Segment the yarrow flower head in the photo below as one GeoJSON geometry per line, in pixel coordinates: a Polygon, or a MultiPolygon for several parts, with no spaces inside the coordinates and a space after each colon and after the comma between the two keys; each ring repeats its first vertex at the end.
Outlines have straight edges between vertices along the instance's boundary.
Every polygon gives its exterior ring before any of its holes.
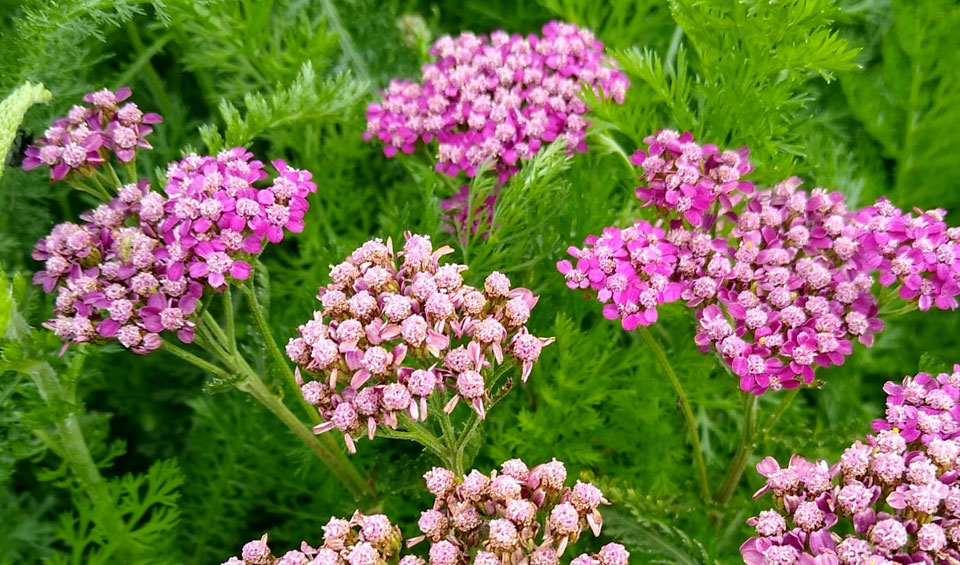
{"type": "Polygon", "coordinates": [[[383,514],[365,515],[357,512],[349,519],[331,518],[327,525],[323,526],[323,543],[315,548],[306,542],[302,542],[299,550],[291,550],[279,556],[273,553],[267,544],[268,538],[266,534],[261,538],[247,543],[242,548],[241,557],[230,557],[223,565],[380,565],[399,555],[402,545],[400,529],[394,525],[383,514]]]}
{"type": "MultiPolygon", "coordinates": [[[[427,559],[414,555],[401,556],[403,545],[400,530],[383,515],[365,515],[358,512],[350,519],[331,518],[323,528],[323,543],[316,548],[303,541],[299,550],[289,551],[279,557],[268,547],[266,535],[243,546],[240,557],[232,557],[222,565],[379,565],[398,562],[402,565],[504,565],[514,563],[528,563],[532,565],[558,565],[569,544],[575,541],[586,528],[599,536],[602,523],[599,506],[609,504],[598,488],[578,481],[573,487],[566,485],[566,468],[556,460],[529,469],[519,458],[504,462],[501,473],[484,474],[476,470],[458,479],[452,471],[437,466],[424,475],[427,488],[435,497],[434,505],[421,513],[417,526],[422,534],[406,541],[407,548],[428,541],[427,559]]],[[[596,553],[574,556],[570,563],[577,565],[629,565],[629,552],[620,544],[608,543],[596,553]]]]}
{"type": "Polygon", "coordinates": [[[603,53],[603,46],[591,32],[568,23],[550,22],[543,27],[541,36],[508,35],[504,30],[481,36],[468,32],[455,38],[447,36],[440,38],[430,51],[436,60],[423,66],[421,83],[394,79],[383,93],[384,101],[368,107],[366,139],[376,138],[385,144],[384,154],[391,158],[399,151],[412,154],[417,142],[439,141],[437,170],[455,177],[462,170],[471,178],[483,163],[491,161],[502,180],[515,172],[518,159],[532,157],[546,143],[562,138],[570,151],[585,151],[586,105],[578,96],[583,85],[622,104],[629,81],[603,53]]]}
{"type": "Polygon", "coordinates": [[[576,262],[561,260],[557,266],[571,288],[594,291],[608,318],[620,320],[626,330],[657,321],[657,306],[681,299],[694,310],[699,324],[695,342],[703,352],[716,351],[739,377],[741,389],[757,394],[814,383],[816,368],[842,364],[857,341],[869,347],[883,327],[878,300],[872,293],[877,270],[881,286],[898,285],[899,296],[924,308],[955,308],[960,287],[959,230],[947,230],[939,210],[912,215],[902,213],[884,200],[861,211],[848,210],[843,195],[816,188],[809,192],[800,190],[801,180],[793,177],[763,191],[742,177],[753,170],[746,148],[724,152],[711,145],[698,145],[690,135],[664,130],[645,140],[649,149],[635,153],[631,160],[645,171],[636,193],[645,206],[655,207],[661,220],[654,224],[640,220],[628,229],[605,228],[601,236],[588,236],[585,247],[567,250],[576,262]]]}
{"type": "MultiPolygon", "coordinates": [[[[407,541],[411,546],[425,540],[431,542],[430,555],[449,552],[457,556],[456,563],[467,563],[466,556],[476,553],[475,562],[494,563],[558,563],[568,544],[576,541],[586,528],[598,536],[603,525],[599,507],[608,503],[596,486],[580,482],[571,487],[566,484],[566,470],[563,463],[555,460],[529,469],[522,461],[515,459],[504,463],[500,472],[485,474],[475,470],[464,477],[456,478],[450,470],[435,468],[425,476],[428,488],[436,497],[432,508],[422,513],[419,525],[422,534],[407,541]],[[445,477],[442,488],[438,488],[437,478],[445,477]]],[[[602,557],[592,556],[604,563],[625,562],[629,555],[619,544],[610,544],[601,550],[602,557]]],[[[573,560],[583,561],[590,556],[582,556],[573,560]]]]}
{"type": "Polygon", "coordinates": [[[318,292],[321,307],[288,343],[285,351],[297,366],[297,376],[305,399],[319,410],[326,421],[314,429],[318,433],[336,429],[343,434],[349,449],[354,452],[354,439],[365,430],[371,440],[379,424],[397,428],[399,414],[405,413],[414,420],[426,420],[429,397],[451,391],[444,410],[451,413],[462,400],[483,418],[506,358],[511,358],[521,367],[521,377],[525,381],[543,348],[554,339],[534,337],[525,326],[538,298],[525,288],[513,288],[505,275],[491,272],[480,289],[469,285],[462,278],[467,266],[440,263],[441,258],[452,251],[447,246],[435,250],[429,237],[406,233],[404,248],[395,254],[392,241],[369,240],[330,271],[331,283],[318,292]]]}
{"type": "MultiPolygon", "coordinates": [[[[586,152],[587,104],[578,96],[584,87],[598,95],[622,104],[629,81],[604,54],[604,47],[591,32],[568,23],[550,22],[543,27],[541,35],[510,35],[503,31],[478,36],[470,32],[437,40],[430,52],[435,60],[423,66],[420,83],[394,79],[382,93],[383,101],[368,106],[365,139],[376,139],[384,144],[384,154],[391,158],[399,152],[411,154],[418,143],[437,141],[436,170],[453,177],[464,171],[467,177],[474,177],[483,165],[491,167],[501,185],[517,171],[520,160],[533,158],[545,145],[561,139],[569,152],[586,152]]],[[[494,194],[471,208],[468,189],[465,185],[460,193],[441,203],[457,231],[476,231],[491,223],[494,194]],[[466,225],[471,217],[474,225],[466,225]]]]}
{"type": "Polygon", "coordinates": [[[846,450],[837,464],[830,466],[824,461],[810,462],[795,454],[784,469],[770,456],[756,466],[767,482],[754,496],[772,493],[775,506],[746,521],[757,533],[743,544],[740,551],[747,565],[782,563],[782,554],[791,553],[795,563],[835,563],[839,565],[860,565],[864,563],[952,563],[960,559],[960,491],[956,471],[960,456],[960,413],[952,408],[960,382],[960,364],[952,372],[934,378],[924,373],[904,379],[902,384],[887,383],[887,418],[874,423],[875,434],[867,436],[867,443],[858,441],[846,450]],[[915,417],[923,412],[933,415],[919,430],[915,417]]]}
{"type": "MultiPolygon", "coordinates": [[[[68,222],[55,226],[49,235],[36,243],[32,258],[45,263],[32,279],[48,293],[57,293],[54,318],[45,323],[67,344],[116,341],[136,353],[147,354],[162,345],[161,332],[173,332],[184,343],[193,341],[198,303],[207,290],[223,291],[230,280],[240,281],[250,277],[251,261],[261,252],[263,241],[280,242],[286,231],[302,231],[307,195],[317,189],[309,172],[290,168],[282,161],[273,161],[277,174],[272,180],[264,165],[243,148],[234,148],[215,157],[190,155],[168,166],[165,194],[151,191],[148,180],[117,187],[117,196],[80,216],[82,224],[68,222]]],[[[98,107],[95,113],[129,125],[144,117],[136,107],[122,102],[130,93],[122,89],[118,92],[100,91],[84,98],[98,107]]]]}
{"type": "Polygon", "coordinates": [[[49,168],[51,181],[60,180],[74,173],[86,177],[94,176],[94,170],[114,156],[120,161],[126,163],[134,159],[137,151],[153,149],[146,138],[153,130],[153,125],[162,122],[162,117],[155,113],[143,113],[134,102],[123,102],[131,96],[130,88],[124,87],[116,91],[103,90],[85,95],[83,100],[90,105],[75,105],[66,116],[55,120],[42,136],[36,139],[35,144],[27,148],[23,168],[28,170],[43,166],[49,168]]]}

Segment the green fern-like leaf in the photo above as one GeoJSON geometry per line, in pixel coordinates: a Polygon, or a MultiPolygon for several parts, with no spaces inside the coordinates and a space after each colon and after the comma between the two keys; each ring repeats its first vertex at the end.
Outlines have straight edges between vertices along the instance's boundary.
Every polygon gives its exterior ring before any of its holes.
{"type": "Polygon", "coordinates": [[[341,115],[359,103],[368,88],[364,83],[353,78],[347,73],[340,73],[328,78],[318,77],[311,62],[304,63],[295,79],[289,85],[280,87],[268,95],[257,93],[243,96],[243,112],[229,100],[222,100],[219,108],[225,127],[225,133],[222,137],[214,127],[206,126],[201,130],[202,136],[210,151],[216,152],[226,146],[230,147],[249,144],[253,139],[272,129],[306,121],[321,122],[341,115]]]}

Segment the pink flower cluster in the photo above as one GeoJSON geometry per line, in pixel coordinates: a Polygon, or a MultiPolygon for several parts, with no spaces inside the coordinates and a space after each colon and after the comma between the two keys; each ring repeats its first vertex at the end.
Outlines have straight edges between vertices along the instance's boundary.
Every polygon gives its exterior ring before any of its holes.
{"type": "Polygon", "coordinates": [[[542,348],[554,340],[530,335],[525,325],[538,298],[525,288],[512,288],[508,277],[498,272],[490,273],[480,290],[464,283],[465,265],[440,264],[440,257],[453,251],[448,246],[435,250],[428,236],[406,234],[404,247],[395,257],[392,241],[370,240],[357,249],[343,262],[330,268],[331,283],[318,291],[322,309],[298,329],[300,336],[290,340],[285,350],[297,366],[297,375],[304,398],[318,409],[326,421],[314,430],[319,433],[335,429],[343,433],[349,451],[354,452],[354,438],[365,428],[371,440],[378,424],[396,428],[401,413],[416,421],[427,419],[427,398],[450,389],[453,394],[444,409],[450,413],[462,399],[483,418],[506,354],[522,366],[522,377],[525,381],[542,348]],[[317,378],[304,381],[303,373],[317,378]]]}
{"type": "Polygon", "coordinates": [[[887,418],[874,423],[875,434],[851,445],[833,467],[823,461],[811,462],[795,455],[784,469],[770,456],[756,466],[767,482],[756,496],[771,492],[776,506],[747,521],[757,532],[741,546],[741,554],[748,565],[808,564],[813,565],[896,565],[906,563],[956,563],[960,558],[960,484],[957,480],[960,457],[960,410],[956,405],[960,391],[960,364],[951,372],[932,377],[923,373],[907,378],[899,385],[889,382],[883,387],[887,394],[887,418]]]}
{"type": "Polygon", "coordinates": [[[82,224],[66,222],[55,227],[49,236],[38,241],[32,257],[45,265],[32,279],[47,292],[57,291],[55,317],[46,323],[67,345],[71,343],[116,341],[140,355],[151,352],[162,344],[161,331],[175,332],[182,342],[193,341],[197,303],[206,288],[223,291],[228,279],[243,280],[251,273],[249,258],[260,252],[263,238],[276,242],[283,238],[283,230],[300,231],[308,193],[316,190],[308,172],[291,169],[282,161],[273,162],[279,173],[265,189],[253,186],[269,177],[262,164],[241,147],[210,157],[189,156],[169,165],[166,195],[151,191],[147,181],[120,187],[118,196],[81,216],[82,224]]]}
{"type": "Polygon", "coordinates": [[[518,159],[530,159],[544,144],[562,138],[570,151],[585,151],[586,105],[578,96],[583,85],[622,104],[629,81],[603,54],[603,46],[591,32],[568,23],[550,22],[543,27],[541,36],[510,35],[503,31],[494,31],[489,37],[465,33],[455,38],[447,36],[438,40],[430,51],[437,61],[423,65],[421,83],[395,79],[383,93],[383,102],[368,107],[366,139],[376,138],[384,144],[384,154],[391,158],[399,151],[412,154],[418,141],[429,143],[436,138],[439,144],[437,170],[451,176],[463,171],[471,178],[482,164],[491,164],[502,182],[516,172],[518,159]]]}
{"type": "Polygon", "coordinates": [[[402,546],[401,530],[392,524],[387,517],[381,514],[367,515],[356,512],[349,520],[333,517],[323,527],[323,544],[315,548],[303,541],[300,550],[291,550],[279,557],[275,557],[267,544],[268,538],[266,534],[258,540],[251,541],[244,545],[241,552],[241,558],[231,557],[221,565],[378,565],[386,563],[387,559],[397,556],[402,546]]]}
{"type": "MultiPolygon", "coordinates": [[[[563,463],[555,460],[530,469],[518,458],[504,463],[499,474],[495,471],[487,475],[475,470],[460,479],[449,469],[435,467],[424,475],[427,488],[436,500],[431,508],[422,512],[418,525],[422,534],[406,542],[410,548],[427,539],[430,544],[427,559],[412,554],[401,558],[400,565],[558,565],[568,544],[574,542],[586,527],[599,536],[601,526],[600,505],[608,503],[596,486],[578,481],[573,487],[565,486],[567,473],[563,463]]],[[[365,516],[358,513],[350,520],[332,518],[323,529],[323,546],[314,549],[304,542],[299,551],[290,551],[277,559],[267,546],[267,536],[243,546],[242,558],[233,557],[222,565],[378,565],[398,556],[400,549],[400,531],[383,515],[365,516]]],[[[571,559],[571,565],[628,565],[630,553],[620,544],[608,543],[595,554],[583,554],[571,559]]]]}
{"type": "Polygon", "coordinates": [[[717,351],[740,379],[740,387],[755,394],[814,382],[814,368],[842,364],[856,340],[870,347],[884,324],[878,319],[879,301],[872,293],[876,270],[882,286],[898,285],[900,298],[916,302],[920,308],[955,308],[960,286],[960,229],[945,227],[942,210],[905,214],[883,199],[863,210],[847,210],[843,195],[818,188],[808,192],[799,189],[801,181],[794,176],[767,190],[758,190],[741,176],[753,170],[746,149],[720,152],[716,147],[699,145],[689,136],[666,130],[646,139],[650,151],[635,153],[633,161],[643,167],[645,185],[637,188],[636,195],[662,218],[655,224],[640,220],[628,229],[606,228],[601,236],[589,236],[583,249],[569,248],[577,264],[563,259],[557,266],[571,288],[592,289],[604,305],[604,316],[620,320],[627,331],[657,321],[657,306],[681,299],[696,311],[698,326],[696,344],[704,351],[717,351]]]}
{"type": "MultiPolygon", "coordinates": [[[[410,546],[427,539],[430,543],[430,565],[451,565],[468,562],[493,565],[516,563],[557,564],[569,543],[575,542],[586,527],[599,536],[603,521],[598,506],[608,503],[598,488],[591,484],[578,482],[572,487],[565,486],[567,474],[564,464],[555,459],[530,469],[518,458],[503,463],[500,474],[494,471],[488,475],[475,470],[460,479],[449,469],[435,467],[424,475],[427,488],[435,498],[433,507],[423,512],[418,523],[422,535],[407,541],[410,546]]],[[[596,555],[583,555],[572,560],[576,564],[627,565],[629,554],[620,544],[608,544],[596,555]]]]}
{"type": "Polygon", "coordinates": [[[865,259],[870,261],[868,266],[879,271],[879,281],[884,286],[899,285],[899,296],[905,300],[916,300],[920,310],[926,311],[934,306],[942,310],[958,308],[957,297],[960,293],[960,227],[948,228],[943,219],[946,212],[939,209],[923,212],[916,209],[916,215],[899,210],[882,197],[876,204],[859,211],[854,221],[861,227],[860,243],[867,253],[865,259]]]}
{"type": "Polygon", "coordinates": [[[81,176],[92,176],[94,170],[109,159],[111,152],[119,160],[125,163],[133,160],[138,149],[153,149],[145,137],[153,131],[152,125],[162,121],[161,117],[154,113],[144,114],[135,103],[129,102],[121,105],[131,94],[130,88],[123,87],[115,92],[106,89],[85,95],[83,100],[91,106],[76,105],[69,111],[68,115],[53,122],[36,144],[27,148],[23,166],[27,170],[43,166],[50,167],[50,180],[60,180],[76,170],[81,176]]]}
{"type": "Polygon", "coordinates": [[[644,138],[649,150],[635,152],[630,159],[633,164],[644,169],[642,179],[646,184],[636,188],[636,196],[647,206],[654,206],[663,211],[670,211],[694,226],[702,226],[716,220],[716,209],[710,217],[711,208],[719,201],[728,211],[745,195],[753,194],[754,184],[740,178],[754,170],[748,159],[749,149],[743,148],[733,151],[721,151],[713,144],[699,145],[689,132],[680,135],[670,130],[663,130],[656,135],[644,138]]]}

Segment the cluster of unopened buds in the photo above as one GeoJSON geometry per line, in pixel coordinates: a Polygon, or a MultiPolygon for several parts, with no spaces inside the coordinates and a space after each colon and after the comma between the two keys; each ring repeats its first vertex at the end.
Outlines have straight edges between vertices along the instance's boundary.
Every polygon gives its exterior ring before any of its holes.
{"type": "Polygon", "coordinates": [[[811,462],[794,455],[784,469],[770,456],[759,463],[756,469],[766,477],[766,484],[755,496],[771,492],[776,506],[747,521],[757,533],[741,546],[741,553],[747,565],[776,565],[792,563],[819,565],[894,565],[908,563],[952,564],[960,562],[960,483],[957,478],[960,459],[960,407],[956,404],[960,395],[960,364],[951,372],[934,377],[924,373],[905,378],[902,384],[887,382],[886,418],[874,422],[875,433],[847,448],[838,463],[831,466],[825,461],[811,462]]]}
{"type": "Polygon", "coordinates": [[[27,148],[23,166],[27,170],[42,166],[49,167],[51,180],[61,180],[74,171],[83,176],[90,176],[94,170],[114,155],[120,161],[126,163],[133,160],[138,149],[153,149],[146,138],[153,130],[152,125],[162,122],[162,117],[155,113],[143,113],[134,102],[123,102],[131,96],[130,88],[123,87],[115,92],[106,89],[85,95],[83,100],[90,105],[76,105],[69,111],[68,116],[57,119],[33,145],[27,148]]]}
{"type": "Polygon", "coordinates": [[[440,264],[440,258],[453,250],[445,246],[435,250],[429,237],[407,233],[402,251],[394,253],[392,241],[370,240],[357,249],[343,262],[330,268],[331,282],[317,294],[322,306],[312,319],[299,327],[299,337],[290,339],[285,351],[297,366],[297,376],[305,401],[317,407],[326,421],[314,429],[318,433],[335,429],[342,433],[351,452],[355,451],[354,438],[365,431],[372,440],[379,424],[396,429],[401,414],[415,421],[427,419],[429,398],[449,390],[453,393],[443,408],[449,414],[461,400],[483,417],[492,397],[507,390],[494,391],[508,355],[521,366],[521,379],[525,380],[544,347],[554,340],[531,335],[525,327],[537,299],[527,288],[512,288],[508,277],[496,271],[487,276],[481,289],[464,283],[465,265],[440,264]]]}
{"type": "MultiPolygon", "coordinates": [[[[602,523],[599,507],[607,503],[598,487],[578,481],[573,487],[566,486],[567,473],[563,463],[553,460],[530,469],[518,458],[503,463],[500,473],[485,474],[475,470],[464,477],[458,477],[448,469],[435,467],[424,475],[427,489],[435,498],[434,506],[422,512],[418,524],[421,534],[406,541],[407,548],[412,548],[424,541],[430,542],[426,557],[408,555],[399,559],[399,565],[558,565],[570,542],[574,543],[585,529],[599,536],[602,523]]],[[[350,521],[333,518],[324,528],[323,545],[315,549],[304,543],[299,551],[290,551],[278,559],[273,556],[266,544],[266,536],[243,546],[242,559],[233,557],[222,565],[377,565],[399,556],[401,532],[383,515],[365,516],[358,513],[350,521]]],[[[595,554],[582,554],[569,561],[573,565],[628,565],[630,553],[620,544],[608,543],[595,554]]]]}
{"type": "MultiPolygon", "coordinates": [[[[301,232],[308,194],[316,189],[309,172],[289,168],[282,160],[273,163],[278,173],[271,181],[264,165],[243,148],[234,148],[213,157],[190,155],[168,166],[165,193],[151,191],[148,180],[117,187],[117,196],[80,216],[84,223],[63,222],[37,243],[32,257],[45,263],[33,278],[47,292],[57,291],[55,317],[46,323],[66,344],[115,341],[137,353],[149,353],[162,345],[161,331],[175,332],[181,341],[189,343],[193,340],[197,304],[207,289],[222,291],[230,279],[243,280],[250,276],[252,259],[261,251],[263,241],[280,242],[285,230],[301,232]]],[[[102,91],[86,97],[93,102],[121,99],[128,93],[122,91],[110,98],[102,91]]]]}
{"type": "Polygon", "coordinates": [[[960,285],[960,229],[946,227],[941,210],[905,214],[885,200],[858,211],[848,209],[841,194],[818,188],[808,192],[799,189],[801,181],[794,177],[761,191],[741,177],[752,170],[746,149],[720,152],[715,146],[697,144],[690,135],[666,130],[646,139],[649,151],[636,153],[631,160],[644,169],[643,184],[635,191],[639,199],[658,212],[658,222],[639,221],[627,229],[605,228],[601,236],[589,236],[584,247],[568,249],[576,264],[564,259],[557,264],[571,289],[592,289],[603,304],[605,317],[619,319],[626,330],[656,322],[659,305],[681,300],[694,309],[698,324],[696,343],[704,352],[717,351],[740,379],[740,387],[755,394],[814,382],[814,368],[842,364],[856,340],[870,347],[883,324],[878,318],[880,303],[872,293],[877,271],[881,287],[896,286],[900,297],[924,310],[931,308],[956,308],[960,285]]]}

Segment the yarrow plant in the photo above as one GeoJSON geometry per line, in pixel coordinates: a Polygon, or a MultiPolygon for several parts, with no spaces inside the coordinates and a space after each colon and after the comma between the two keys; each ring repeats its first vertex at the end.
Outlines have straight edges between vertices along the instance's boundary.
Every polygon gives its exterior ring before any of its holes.
{"type": "Polygon", "coordinates": [[[661,219],[654,223],[641,220],[628,229],[605,228],[601,236],[589,236],[584,247],[568,249],[577,262],[559,261],[558,268],[571,288],[594,290],[606,317],[619,320],[627,331],[655,323],[660,304],[681,300],[694,309],[698,324],[696,343],[703,352],[716,351],[739,378],[740,388],[757,395],[815,381],[814,368],[842,364],[857,341],[869,347],[883,327],[879,308],[897,296],[920,308],[955,309],[960,288],[960,229],[946,227],[942,209],[907,214],[883,199],[862,210],[848,210],[842,194],[819,188],[802,191],[800,178],[792,177],[767,190],[758,190],[742,177],[753,170],[746,148],[729,152],[696,143],[690,135],[666,130],[645,139],[649,150],[636,152],[630,160],[645,171],[635,195],[661,219]],[[893,289],[874,297],[875,282],[893,289]]]}
{"type": "Polygon", "coordinates": [[[757,464],[757,469],[767,480],[756,496],[771,492],[775,507],[747,520],[757,533],[742,545],[741,553],[747,565],[788,564],[844,565],[922,563],[950,564],[960,562],[960,486],[956,469],[960,460],[960,410],[957,403],[960,392],[960,365],[954,365],[954,372],[934,376],[924,373],[905,378],[901,384],[886,382],[886,418],[873,422],[874,433],[845,450],[838,463],[831,465],[824,461],[811,462],[795,454],[783,469],[770,456],[757,464]]]}
{"type": "MultiPolygon", "coordinates": [[[[459,478],[450,468],[434,467],[424,475],[427,490],[436,498],[432,507],[421,513],[417,526],[422,534],[406,541],[409,549],[424,541],[430,542],[426,558],[408,554],[398,560],[401,565],[458,565],[472,563],[484,565],[558,565],[567,548],[587,529],[598,537],[602,524],[599,506],[608,503],[596,486],[578,481],[573,487],[568,486],[565,465],[555,459],[530,469],[522,460],[512,459],[502,465],[501,472],[482,473],[476,469],[459,478]]],[[[325,565],[329,564],[370,565],[397,558],[400,552],[400,531],[383,515],[365,516],[357,512],[350,521],[333,517],[324,527],[323,545],[315,549],[304,542],[299,551],[290,551],[277,559],[267,547],[267,536],[244,545],[241,558],[233,557],[222,565],[325,565]]],[[[582,554],[569,561],[572,565],[628,565],[630,553],[620,544],[608,543],[595,554],[582,554]]]]}
{"type": "Polygon", "coordinates": [[[521,377],[525,382],[543,347],[553,342],[553,338],[536,338],[525,326],[538,299],[527,288],[512,288],[508,277],[496,271],[487,276],[481,289],[464,283],[465,265],[439,263],[441,258],[452,251],[448,246],[435,249],[429,237],[407,233],[402,251],[395,254],[392,241],[369,240],[330,271],[331,284],[321,288],[318,297],[322,306],[288,343],[285,351],[297,366],[297,379],[305,401],[317,407],[325,422],[314,429],[319,433],[335,429],[342,433],[350,452],[355,451],[354,438],[365,432],[371,440],[380,426],[396,429],[401,418],[412,424],[427,420],[430,399],[438,399],[448,390],[453,394],[440,404],[443,419],[461,402],[468,405],[481,420],[490,406],[509,389],[510,381],[497,388],[509,357],[521,367],[521,377]]]}
{"type": "MultiPolygon", "coordinates": [[[[579,96],[582,87],[590,89],[597,96],[623,103],[629,81],[604,54],[603,44],[589,31],[568,23],[550,22],[543,27],[541,36],[509,34],[501,30],[486,36],[466,32],[455,38],[446,35],[435,42],[430,52],[436,59],[422,67],[420,83],[394,79],[382,94],[384,101],[368,106],[366,138],[383,142],[386,157],[413,153],[418,143],[437,141],[436,171],[454,177],[463,171],[468,178],[475,176],[482,166],[491,166],[501,184],[518,171],[519,160],[532,158],[544,145],[561,139],[570,153],[586,151],[587,105],[579,96]]],[[[480,212],[472,211],[466,185],[456,196],[442,203],[457,225],[462,226],[473,216],[491,222],[493,197],[480,204],[480,212]]]]}
{"type": "Polygon", "coordinates": [[[236,342],[231,285],[244,291],[261,333],[294,386],[294,377],[269,331],[250,280],[254,265],[266,242],[279,243],[287,233],[303,231],[308,195],[317,189],[310,172],[291,168],[282,160],[273,161],[274,174],[243,147],[226,150],[215,156],[188,155],[167,167],[163,192],[151,190],[150,180],[140,178],[135,167],[135,152],[152,148],[143,138],[162,120],[155,114],[143,114],[132,101],[121,105],[132,93],[124,87],[116,92],[102,90],[83,97],[93,106],[75,106],[68,117],[58,119],[37,145],[27,150],[24,169],[46,166],[53,180],[61,180],[104,201],[94,209],[80,214],[81,223],[66,222],[55,226],[48,236],[38,241],[32,256],[45,265],[32,279],[48,293],[56,293],[55,317],[44,324],[64,341],[64,350],[71,344],[116,342],[137,354],[148,354],[161,347],[223,382],[231,383],[256,398],[296,433],[358,497],[371,490],[336,445],[320,444],[241,357],[236,342]],[[216,294],[222,294],[226,328],[222,328],[208,307],[216,294]],[[220,363],[215,364],[170,342],[173,334],[181,344],[195,344],[220,363]],[[128,182],[124,185],[110,161],[121,162],[128,182]]]}

